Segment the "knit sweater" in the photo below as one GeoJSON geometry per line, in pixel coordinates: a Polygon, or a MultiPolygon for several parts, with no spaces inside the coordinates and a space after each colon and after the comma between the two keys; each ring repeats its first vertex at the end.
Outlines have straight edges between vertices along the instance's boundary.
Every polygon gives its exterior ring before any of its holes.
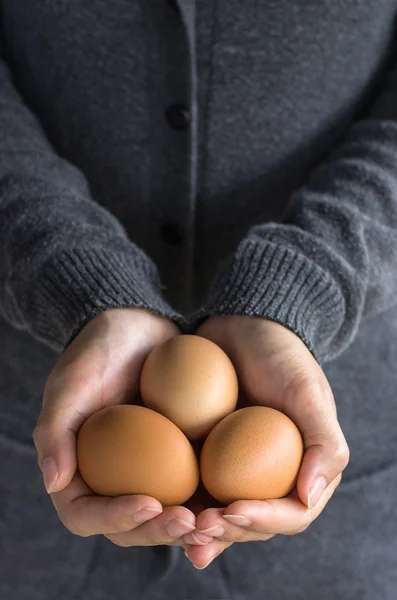
{"type": "MultiPolygon", "coordinates": [[[[397,266],[397,2],[393,0],[242,0],[168,0],[31,0],[27,2],[0,0],[0,332],[0,479],[3,483],[0,543],[6,539],[2,598],[14,598],[15,585],[26,585],[26,598],[45,598],[41,555],[53,568],[48,597],[71,600],[74,583],[82,598],[108,598],[116,582],[134,582],[136,597],[210,600],[261,597],[371,599],[393,600],[396,583],[388,558],[397,552],[396,510],[392,490],[397,474],[397,442],[392,424],[397,415],[395,392],[397,266]],[[352,452],[350,476],[326,515],[302,539],[277,539],[269,546],[235,545],[205,573],[186,576],[176,548],[115,550],[98,541],[70,539],[44,511],[41,482],[32,473],[35,456],[27,441],[40,405],[42,387],[50,365],[90,318],[107,309],[124,306],[145,308],[174,320],[185,331],[194,331],[204,318],[216,314],[254,315],[277,321],[297,333],[325,369],[337,399],[338,412],[352,452]],[[26,548],[28,558],[13,581],[13,568],[26,548]],[[296,578],[312,564],[312,585],[296,578]],[[25,546],[44,535],[40,553],[25,546]],[[24,500],[38,514],[27,523],[24,500]],[[106,576],[87,557],[100,561],[103,552],[106,576]],[[16,471],[24,474],[25,483],[11,475],[16,471]],[[379,522],[369,518],[376,505],[379,522]],[[49,518],[38,534],[33,527],[49,518]],[[367,549],[364,528],[372,532],[367,549]],[[288,562],[288,570],[278,562],[280,555],[288,562]]],[[[117,600],[132,597],[126,589],[117,600]]]]}
{"type": "Polygon", "coordinates": [[[355,3],[327,2],[228,3],[199,3],[196,16],[197,36],[193,36],[192,2],[182,3],[180,15],[163,2],[78,1],[18,3],[2,1],[0,84],[0,143],[1,311],[9,321],[59,350],[96,313],[115,306],[143,306],[183,324],[196,307],[195,319],[217,312],[256,315],[279,321],[299,334],[321,361],[337,357],[353,339],[362,319],[394,306],[397,290],[396,264],[397,254],[397,68],[393,34],[396,2],[375,0],[355,3]]]}

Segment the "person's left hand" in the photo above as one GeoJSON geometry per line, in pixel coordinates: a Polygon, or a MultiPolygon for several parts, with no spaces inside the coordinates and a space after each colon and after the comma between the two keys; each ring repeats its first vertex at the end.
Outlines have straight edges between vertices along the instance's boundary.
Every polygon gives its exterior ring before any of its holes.
{"type": "Polygon", "coordinates": [[[241,316],[223,316],[209,318],[196,333],[211,340],[225,350],[233,362],[239,377],[240,389],[246,399],[238,408],[249,403],[272,407],[283,412],[293,420],[301,432],[304,442],[305,452],[295,488],[286,498],[261,501],[237,501],[225,508],[207,498],[201,512],[197,515],[196,532],[207,533],[215,539],[204,545],[195,545],[198,541],[189,534],[184,538],[186,555],[196,568],[204,568],[234,542],[267,540],[278,534],[293,535],[304,531],[323,510],[341,480],[341,474],[349,462],[349,449],[339,424],[333,394],[323,371],[307,347],[296,334],[280,324],[265,319],[241,316]]]}

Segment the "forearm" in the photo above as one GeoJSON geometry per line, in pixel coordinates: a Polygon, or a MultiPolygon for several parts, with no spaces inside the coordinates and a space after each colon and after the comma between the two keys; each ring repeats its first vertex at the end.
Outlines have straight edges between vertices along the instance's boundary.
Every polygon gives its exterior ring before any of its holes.
{"type": "Polygon", "coordinates": [[[397,66],[390,72],[382,93],[367,119],[355,123],[345,140],[326,162],[315,170],[307,184],[293,195],[281,222],[260,224],[253,228],[215,281],[206,306],[197,317],[222,313],[258,315],[280,322],[296,332],[306,343],[319,360],[323,362],[339,356],[353,340],[362,319],[388,309],[396,303],[397,289],[397,66]]]}
{"type": "Polygon", "coordinates": [[[34,336],[57,349],[62,349],[87,320],[105,309],[124,306],[143,307],[176,320],[181,319],[162,298],[156,268],[146,255],[130,241],[120,223],[92,199],[84,176],[73,166],[58,156],[47,140],[37,120],[24,104],[13,85],[10,73],[4,61],[0,61],[0,310],[14,326],[29,330],[34,336]]]}

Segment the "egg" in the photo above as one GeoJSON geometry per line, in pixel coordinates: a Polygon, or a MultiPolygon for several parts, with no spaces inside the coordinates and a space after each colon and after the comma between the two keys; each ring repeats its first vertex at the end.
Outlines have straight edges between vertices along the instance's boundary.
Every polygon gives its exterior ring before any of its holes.
{"type": "Polygon", "coordinates": [[[191,441],[205,437],[218,422],[235,409],[238,396],[238,382],[236,373],[231,361],[224,351],[214,343],[202,337],[194,335],[182,335],[173,338],[154,348],[145,361],[141,374],[140,385],[141,396],[145,406],[161,413],[178,426],[191,441]]]}
{"type": "Polygon", "coordinates": [[[295,486],[303,455],[304,447],[302,437],[298,429],[291,419],[283,413],[271,408],[259,406],[252,406],[238,410],[224,418],[210,433],[203,446],[200,457],[200,467],[202,482],[209,493],[222,504],[227,505],[237,500],[260,500],[280,498],[288,494],[295,486]]]}
{"type": "Polygon", "coordinates": [[[87,419],[78,432],[77,447],[78,467],[81,475],[90,488],[97,494],[105,496],[118,496],[128,494],[141,494],[155,497],[163,506],[181,505],[193,495],[199,483],[199,469],[197,457],[188,439],[174,424],[163,416],[145,407],[133,405],[118,405],[100,410],[87,419]]]}

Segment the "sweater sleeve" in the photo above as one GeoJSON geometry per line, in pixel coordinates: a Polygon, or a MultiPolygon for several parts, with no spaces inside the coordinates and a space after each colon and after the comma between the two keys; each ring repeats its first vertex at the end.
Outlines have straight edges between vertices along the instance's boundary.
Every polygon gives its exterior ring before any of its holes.
{"type": "Polygon", "coordinates": [[[308,182],[291,196],[281,222],[270,222],[254,226],[240,243],[235,253],[215,277],[205,305],[195,316],[196,326],[207,316],[218,314],[232,314],[258,316],[279,322],[299,335],[320,363],[329,361],[339,356],[353,340],[362,321],[397,305],[397,57],[383,84],[381,92],[366,118],[354,123],[343,141],[323,164],[314,170],[308,182]]]}
{"type": "Polygon", "coordinates": [[[25,105],[13,85],[11,73],[0,55],[0,310],[4,318],[17,328],[28,330],[34,337],[59,351],[63,349],[89,319],[106,309],[121,307],[141,307],[170,318],[178,323],[184,321],[162,298],[156,267],[144,253],[129,240],[122,226],[115,218],[92,199],[86,180],[76,168],[57,155],[46,138],[38,121],[25,105]]]}

